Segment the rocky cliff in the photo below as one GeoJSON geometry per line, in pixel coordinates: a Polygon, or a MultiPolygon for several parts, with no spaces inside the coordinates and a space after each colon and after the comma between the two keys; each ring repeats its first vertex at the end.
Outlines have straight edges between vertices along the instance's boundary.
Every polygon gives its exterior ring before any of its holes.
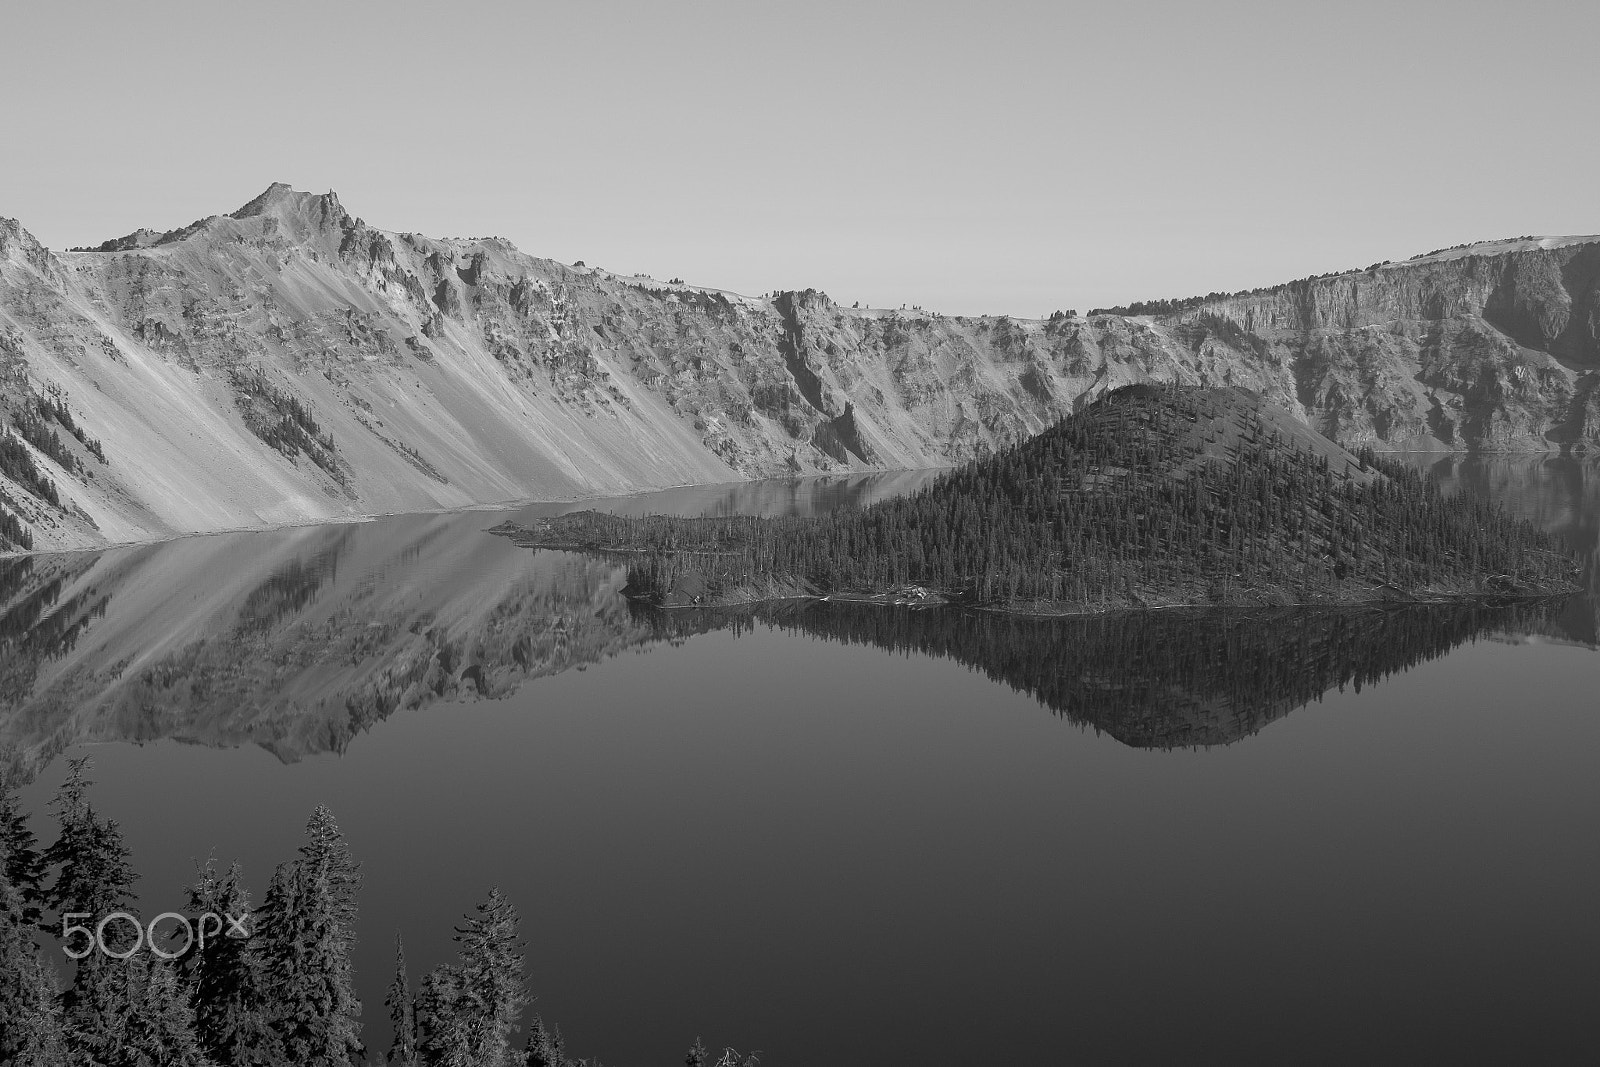
{"type": "Polygon", "coordinates": [[[165,233],[142,230],[90,250],[50,252],[13,221],[0,219],[0,402],[8,430],[0,439],[0,547],[75,548],[200,532],[529,499],[560,499],[685,483],[827,471],[944,465],[1041,428],[1104,389],[1146,378],[1251,387],[1341,441],[1399,448],[1555,449],[1600,440],[1594,370],[1600,362],[1600,238],[1482,246],[1210,302],[1162,317],[949,318],[918,312],[842,308],[815,290],[756,298],[530,257],[498,238],[440,240],[372,228],[336,199],[275,185],[239,210],[165,233]]]}

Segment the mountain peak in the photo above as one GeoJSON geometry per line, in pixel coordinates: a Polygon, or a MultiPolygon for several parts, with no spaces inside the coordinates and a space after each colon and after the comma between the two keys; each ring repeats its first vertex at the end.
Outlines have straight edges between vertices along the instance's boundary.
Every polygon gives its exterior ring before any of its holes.
{"type": "Polygon", "coordinates": [[[298,191],[286,183],[274,182],[262,193],[231,214],[233,219],[243,219],[271,213],[280,214],[291,212],[304,213],[310,210],[319,210],[324,214],[342,215],[343,210],[336,193],[330,189],[325,195],[298,191]]]}

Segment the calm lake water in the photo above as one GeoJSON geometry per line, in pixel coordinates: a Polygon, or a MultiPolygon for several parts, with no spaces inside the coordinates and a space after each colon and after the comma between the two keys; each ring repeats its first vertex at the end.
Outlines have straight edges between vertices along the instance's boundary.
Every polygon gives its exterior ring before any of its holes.
{"type": "MultiPolygon", "coordinates": [[[[576,554],[528,551],[481,532],[505,516],[476,513],[193,539],[102,553],[0,561],[0,742],[34,782],[23,791],[41,838],[67,756],[93,754],[93,803],[119,820],[133,851],[144,915],[179,908],[196,860],[241,861],[258,898],[275,863],[292,856],[313,805],[333,808],[365,873],[357,958],[368,1045],[385,1050],[393,936],[403,931],[414,977],[453,956],[452,925],[496,884],[521,908],[536,1010],[563,1028],[571,1052],[621,1066],[678,1063],[692,1039],[763,1050],[763,1065],[1161,1061],[1568,1060],[1600,1050],[1600,774],[1600,671],[1593,595],[1560,603],[1330,612],[1235,612],[1032,623],[945,611],[824,608],[663,616],[629,608],[616,568],[576,554]]],[[[1557,458],[1419,459],[1456,491],[1487,493],[1585,552],[1592,591],[1600,542],[1600,466],[1557,458]]],[[[635,511],[788,513],[863,502],[924,484],[927,473],[684,490],[600,504],[635,511]]]]}

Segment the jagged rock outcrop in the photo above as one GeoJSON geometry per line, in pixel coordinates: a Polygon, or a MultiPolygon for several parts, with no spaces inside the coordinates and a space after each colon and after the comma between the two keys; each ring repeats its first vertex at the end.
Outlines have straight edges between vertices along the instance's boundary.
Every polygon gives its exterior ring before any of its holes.
{"type": "Polygon", "coordinates": [[[758,298],[535,259],[498,238],[440,240],[376,229],[348,212],[333,194],[313,195],[275,184],[241,209],[164,233],[142,230],[92,249],[53,254],[13,221],[0,219],[0,404],[13,431],[0,444],[0,547],[72,548],[204,532],[526,499],[568,498],[677,484],[851,469],[942,466],[1039,429],[1109,388],[1146,379],[1251,387],[1342,442],[1400,448],[1556,449],[1599,441],[1600,238],[1485,246],[1219,300],[1156,319],[1105,315],[1030,321],[840,307],[815,290],[758,298]]]}

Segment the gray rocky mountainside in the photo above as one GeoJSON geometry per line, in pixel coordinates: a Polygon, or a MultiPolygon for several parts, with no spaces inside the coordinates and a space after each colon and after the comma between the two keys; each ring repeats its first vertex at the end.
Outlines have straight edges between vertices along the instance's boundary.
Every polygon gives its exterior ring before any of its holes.
{"type": "Polygon", "coordinates": [[[1341,443],[1400,449],[1555,450],[1600,442],[1600,238],[1527,239],[1474,246],[1200,303],[1162,316],[944,317],[917,311],[843,308],[813,290],[758,298],[528,257],[500,238],[443,240],[373,229],[336,199],[275,185],[240,209],[165,234],[142,230],[87,251],[50,252],[14,221],[0,219],[0,403],[9,430],[0,439],[0,547],[77,548],[205,532],[532,499],[564,499],[687,483],[830,471],[941,466],[1038,430],[1109,387],[1150,379],[1253,388],[1341,443]]]}

